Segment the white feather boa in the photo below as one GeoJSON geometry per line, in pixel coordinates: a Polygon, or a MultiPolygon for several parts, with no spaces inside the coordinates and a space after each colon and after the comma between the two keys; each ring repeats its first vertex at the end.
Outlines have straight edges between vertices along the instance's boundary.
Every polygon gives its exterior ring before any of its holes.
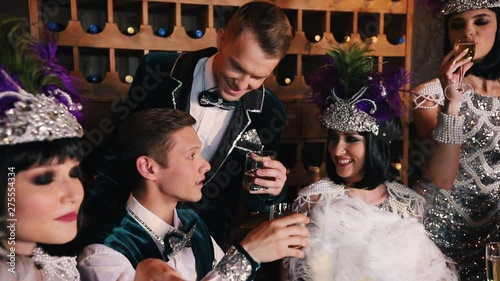
{"type": "Polygon", "coordinates": [[[309,247],[305,249],[306,259],[289,259],[285,261],[285,266],[289,269],[291,280],[306,280],[323,281],[328,280],[345,281],[420,281],[457,280],[455,273],[447,266],[448,261],[435,244],[429,238],[423,226],[415,219],[403,219],[392,213],[381,210],[358,199],[346,198],[332,198],[323,201],[314,207],[311,213],[311,222],[308,226],[311,232],[309,247]]]}

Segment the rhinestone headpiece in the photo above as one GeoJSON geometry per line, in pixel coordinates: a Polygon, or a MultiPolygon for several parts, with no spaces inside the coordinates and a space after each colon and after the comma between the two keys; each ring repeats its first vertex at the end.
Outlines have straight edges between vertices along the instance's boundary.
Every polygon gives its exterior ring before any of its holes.
{"type": "Polygon", "coordinates": [[[489,8],[500,7],[500,0],[448,0],[444,5],[441,11],[441,15],[445,15],[478,9],[484,9],[489,8]]]}
{"type": "MultiPolygon", "coordinates": [[[[10,145],[38,141],[48,141],[62,138],[83,137],[83,129],[76,119],[69,111],[77,111],[81,110],[81,105],[73,102],[69,94],[57,88],[47,96],[46,94],[30,94],[18,87],[16,91],[10,91],[0,92],[0,100],[9,99],[15,100],[13,108],[6,109],[0,117],[0,145],[10,145]],[[63,99],[65,104],[58,101],[63,99]]],[[[5,81],[15,84],[11,77],[4,70],[0,70],[0,77],[5,81]]]]}
{"type": "Polygon", "coordinates": [[[0,41],[3,45],[0,54],[0,145],[12,145],[31,142],[50,141],[57,139],[83,137],[83,130],[77,119],[82,108],[78,102],[79,98],[75,90],[74,80],[66,69],[58,63],[56,54],[57,48],[57,37],[48,32],[41,32],[38,38],[33,37],[26,28],[30,24],[25,18],[12,18],[0,15],[0,41]]]}
{"type": "Polygon", "coordinates": [[[377,120],[373,117],[355,107],[356,103],[363,102],[367,102],[371,103],[373,107],[369,112],[373,114],[377,109],[376,104],[372,100],[359,98],[366,92],[367,87],[364,87],[359,91],[350,99],[347,102],[337,97],[334,90],[332,90],[332,97],[334,98],[334,102],[330,105],[320,117],[322,124],[328,129],[341,131],[371,132],[375,135],[378,135],[379,129],[377,124],[377,120]]]}
{"type": "Polygon", "coordinates": [[[331,130],[340,131],[370,132],[384,139],[387,137],[383,124],[388,121],[399,117],[403,111],[403,105],[399,95],[399,90],[409,82],[409,74],[403,69],[378,71],[374,66],[369,46],[361,43],[333,46],[324,57],[324,63],[314,71],[308,79],[308,84],[312,87],[314,100],[321,109],[320,120],[322,125],[331,130]]]}

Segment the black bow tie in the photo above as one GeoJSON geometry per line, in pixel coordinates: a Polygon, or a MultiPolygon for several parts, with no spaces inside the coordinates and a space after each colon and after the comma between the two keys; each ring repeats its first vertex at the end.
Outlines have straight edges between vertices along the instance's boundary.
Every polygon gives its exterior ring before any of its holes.
{"type": "Polygon", "coordinates": [[[198,97],[199,102],[200,106],[207,107],[211,107],[215,106],[220,108],[224,110],[234,110],[234,109],[238,103],[237,101],[227,101],[221,98],[217,92],[212,92],[205,90],[200,93],[198,97]]]}
{"type": "Polygon", "coordinates": [[[196,227],[196,221],[194,220],[189,224],[185,225],[178,230],[176,229],[171,232],[167,233],[164,238],[165,245],[164,252],[163,251],[164,256],[170,258],[174,256],[184,248],[191,246],[190,241],[194,233],[196,227]]]}

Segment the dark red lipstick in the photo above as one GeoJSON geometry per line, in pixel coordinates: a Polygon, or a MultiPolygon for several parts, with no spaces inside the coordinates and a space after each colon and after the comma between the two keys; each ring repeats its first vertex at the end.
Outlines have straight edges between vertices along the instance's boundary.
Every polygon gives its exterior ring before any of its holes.
{"type": "Polygon", "coordinates": [[[76,221],[78,215],[77,212],[70,212],[54,219],[60,221],[69,222],[76,221]]]}

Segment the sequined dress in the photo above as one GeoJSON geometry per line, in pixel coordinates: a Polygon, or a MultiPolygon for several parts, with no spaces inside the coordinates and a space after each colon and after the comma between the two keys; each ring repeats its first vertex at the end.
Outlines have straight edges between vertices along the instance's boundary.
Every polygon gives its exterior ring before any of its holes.
{"type": "MultiPolygon", "coordinates": [[[[456,262],[460,270],[461,280],[486,280],[484,256],[485,246],[488,241],[500,241],[500,218],[499,205],[500,197],[499,193],[500,177],[500,98],[494,98],[475,94],[463,100],[460,112],[465,118],[464,130],[465,142],[462,148],[460,165],[453,189],[449,190],[442,190],[430,184],[419,184],[426,201],[424,220],[424,225],[443,252],[456,262]]],[[[425,90],[433,89],[442,95],[442,88],[438,81],[434,80],[421,87],[425,90]]]]}

